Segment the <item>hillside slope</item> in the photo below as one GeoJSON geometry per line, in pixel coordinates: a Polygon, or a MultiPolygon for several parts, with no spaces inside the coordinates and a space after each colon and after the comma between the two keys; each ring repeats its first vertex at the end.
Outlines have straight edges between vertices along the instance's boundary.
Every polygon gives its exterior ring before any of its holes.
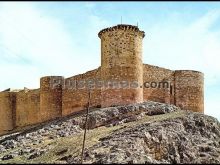
{"type": "MultiPolygon", "coordinates": [[[[141,104],[136,104],[125,106],[112,107],[92,110],[89,116],[89,128],[86,139],[84,162],[87,163],[220,163],[220,124],[215,118],[198,113],[182,110],[175,106],[154,102],[146,102],[141,104]]],[[[83,131],[85,119],[85,115],[73,116],[66,119],[49,122],[45,124],[40,128],[32,129],[23,133],[18,133],[14,135],[4,136],[0,137],[0,163],[79,163],[81,159],[81,153],[83,137],[83,131]]]]}

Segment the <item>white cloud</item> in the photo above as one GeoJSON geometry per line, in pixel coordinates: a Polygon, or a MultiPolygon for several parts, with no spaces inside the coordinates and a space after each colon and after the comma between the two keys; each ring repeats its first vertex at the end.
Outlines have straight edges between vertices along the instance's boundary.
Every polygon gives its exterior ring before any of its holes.
{"type": "Polygon", "coordinates": [[[89,9],[92,9],[96,6],[94,2],[85,2],[85,6],[89,9]]]}
{"type": "MultiPolygon", "coordinates": [[[[59,75],[70,76],[90,70],[98,67],[99,62],[96,61],[100,59],[99,50],[95,50],[99,41],[97,34],[97,30],[104,24],[106,23],[97,17],[92,15],[89,15],[87,22],[88,27],[85,28],[85,35],[81,37],[89,37],[84,39],[84,45],[79,46],[77,42],[79,40],[73,36],[77,33],[69,33],[63,21],[45,14],[46,13],[34,7],[34,5],[30,3],[3,3],[0,8],[0,47],[1,57],[0,64],[0,69],[4,78],[0,85],[0,90],[8,87],[17,88],[23,88],[23,86],[33,87],[39,87],[37,83],[29,83],[33,81],[39,81],[40,76],[53,75],[59,75]],[[29,82],[20,77],[26,77],[29,76],[29,82]],[[7,83],[13,79],[16,79],[16,83],[7,83]],[[96,53],[96,60],[92,53],[96,53]],[[3,71],[11,69],[9,73],[3,71]],[[91,46],[85,48],[81,48],[87,46],[87,44],[91,46]],[[96,38],[94,43],[94,34],[96,38]],[[16,65],[12,64],[17,61],[16,65]]],[[[91,4],[87,4],[87,7],[92,7],[91,4]]]]}
{"type": "Polygon", "coordinates": [[[215,97],[217,98],[211,97],[213,98],[207,98],[205,103],[204,106],[205,110],[205,114],[212,116],[216,118],[220,121],[219,105],[219,96],[215,97]]]}
{"type": "Polygon", "coordinates": [[[57,65],[57,68],[62,69],[59,65],[63,62],[67,62],[66,65],[70,64],[70,58],[73,58],[72,54],[74,51],[72,47],[73,45],[72,40],[68,37],[68,33],[66,33],[64,28],[61,23],[54,19],[46,16],[43,17],[40,12],[35,9],[29,4],[21,5],[14,4],[10,5],[6,4],[0,14],[0,21],[2,25],[0,29],[1,33],[1,39],[3,46],[9,48],[12,52],[16,52],[17,57],[20,57],[30,59],[33,61],[37,62],[43,66],[52,69],[52,65],[57,65]],[[63,53],[66,55],[62,57],[63,53]]]}
{"type": "MultiPolygon", "coordinates": [[[[205,73],[206,78],[208,78],[208,84],[214,81],[211,78],[217,75],[220,77],[220,72],[219,74],[220,66],[218,62],[220,59],[220,29],[216,31],[211,31],[210,29],[215,23],[219,21],[220,15],[220,11],[211,11],[205,15],[201,18],[200,18],[190,25],[185,27],[181,26],[172,26],[172,22],[163,28],[159,23],[155,26],[148,29],[148,34],[145,43],[145,55],[144,61],[147,63],[151,62],[158,65],[173,69],[190,69],[199,70],[205,73]]],[[[174,22],[177,24],[179,22],[174,22]]]]}
{"type": "Polygon", "coordinates": [[[32,66],[25,66],[14,64],[9,64],[5,65],[1,65],[0,74],[1,76],[2,74],[1,82],[1,86],[2,90],[6,89],[10,87],[13,89],[22,89],[23,87],[34,88],[39,87],[40,83],[39,80],[39,76],[40,78],[41,74],[37,68],[32,66]]]}
{"type": "MultiPolygon", "coordinates": [[[[144,62],[147,63],[164,67],[172,69],[187,69],[196,70],[204,72],[205,76],[205,90],[209,90],[209,87],[213,86],[217,86],[220,81],[220,67],[219,63],[220,59],[220,29],[212,30],[212,28],[215,24],[219,22],[220,18],[220,10],[215,10],[207,13],[203,16],[187,26],[181,26],[181,18],[176,22],[169,22],[165,24],[161,24],[159,23],[154,26],[150,28],[146,28],[148,33],[146,38],[144,42],[144,62]],[[178,21],[180,22],[178,25],[178,21]]],[[[217,101],[218,98],[213,100],[205,95],[205,113],[210,115],[217,114],[220,120],[220,114],[218,111],[218,105],[220,100],[217,101]]]]}

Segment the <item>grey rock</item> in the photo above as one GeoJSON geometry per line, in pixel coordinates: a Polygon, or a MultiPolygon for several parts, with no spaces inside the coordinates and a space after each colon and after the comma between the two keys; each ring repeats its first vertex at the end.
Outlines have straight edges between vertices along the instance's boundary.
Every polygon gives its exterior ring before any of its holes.
{"type": "MultiPolygon", "coordinates": [[[[215,118],[198,113],[195,113],[186,111],[182,117],[172,118],[159,121],[143,123],[137,126],[126,129],[123,127],[109,135],[100,139],[95,145],[85,149],[85,162],[102,163],[220,163],[220,127],[219,123],[215,118]]],[[[31,131],[23,135],[7,135],[7,138],[11,136],[11,140],[6,140],[0,144],[0,152],[5,152],[11,149],[14,151],[4,156],[4,159],[11,159],[19,155],[24,156],[31,160],[40,156],[44,153],[53,148],[53,145],[49,144],[43,148],[37,148],[39,143],[43,143],[45,139],[54,139],[72,136],[82,132],[85,127],[85,123],[86,115],[84,114],[73,118],[51,122],[42,126],[42,127],[31,131]]],[[[138,121],[147,116],[157,115],[181,111],[181,109],[173,105],[169,105],[150,101],[139,104],[135,104],[124,106],[117,106],[99,109],[89,113],[88,124],[88,129],[94,129],[101,126],[106,126],[111,127],[125,123],[138,121]]],[[[80,162],[80,156],[74,155],[75,156],[70,155],[58,159],[62,159],[70,163],[80,162]]],[[[0,137],[0,139],[4,139],[4,137],[0,137]]]]}
{"type": "MultiPolygon", "coordinates": [[[[103,138],[99,139],[99,142],[93,146],[85,150],[85,156],[84,163],[88,162],[108,164],[109,163],[174,163],[212,163],[220,163],[220,123],[212,117],[197,113],[191,112],[182,117],[172,118],[160,121],[142,124],[128,129],[117,131],[103,138]]],[[[75,163],[80,161],[78,155],[68,160],[68,163],[75,163]]]]}
{"type": "Polygon", "coordinates": [[[2,157],[2,160],[7,160],[12,159],[16,156],[12,154],[7,154],[9,155],[6,155],[2,157]]]}
{"type": "MultiPolygon", "coordinates": [[[[113,107],[103,108],[97,111],[92,112],[89,114],[88,123],[88,129],[93,129],[100,126],[108,126],[106,127],[118,125],[119,123],[130,122],[139,120],[145,116],[146,115],[152,116],[153,115],[157,115],[174,112],[175,111],[180,111],[180,108],[177,107],[173,105],[169,105],[150,101],[151,102],[146,102],[139,104],[133,104],[125,106],[117,106],[113,107]]],[[[75,123],[78,123],[81,128],[84,129],[85,127],[85,122],[86,118],[84,114],[82,117],[79,117],[75,119],[75,123]]]]}
{"type": "Polygon", "coordinates": [[[32,159],[36,158],[42,155],[45,151],[41,150],[39,151],[34,151],[28,158],[29,160],[32,159]]]}
{"type": "Polygon", "coordinates": [[[4,146],[2,145],[0,145],[0,153],[7,151],[6,150],[4,146]]]}
{"type": "Polygon", "coordinates": [[[2,144],[5,148],[6,149],[11,149],[16,147],[17,146],[17,142],[14,140],[7,140],[2,143],[2,144]]]}

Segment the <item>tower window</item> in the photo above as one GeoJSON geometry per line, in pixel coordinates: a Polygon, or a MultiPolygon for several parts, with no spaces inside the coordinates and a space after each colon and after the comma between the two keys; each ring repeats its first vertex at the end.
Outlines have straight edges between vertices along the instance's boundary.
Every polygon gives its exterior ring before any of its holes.
{"type": "Polygon", "coordinates": [[[173,87],[174,86],[170,85],[170,94],[173,95],[173,87]]]}

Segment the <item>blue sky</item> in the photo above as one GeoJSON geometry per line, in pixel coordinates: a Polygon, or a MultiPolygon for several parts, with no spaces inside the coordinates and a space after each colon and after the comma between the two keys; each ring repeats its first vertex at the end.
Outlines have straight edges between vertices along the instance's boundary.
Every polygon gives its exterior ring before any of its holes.
{"type": "Polygon", "coordinates": [[[220,40],[220,2],[16,2],[0,2],[0,72],[1,76],[0,91],[9,88],[21,88],[25,87],[32,88],[39,88],[39,78],[48,75],[62,75],[66,77],[85,72],[89,70],[97,68],[101,64],[100,47],[100,40],[97,35],[101,29],[121,23],[121,15],[123,19],[122,22],[128,24],[138,25],[140,29],[145,31],[146,35],[143,42],[143,59],[144,63],[155,65],[172,69],[190,69],[204,72],[205,76],[205,114],[211,115],[220,119],[219,103],[220,99],[220,40]]]}

